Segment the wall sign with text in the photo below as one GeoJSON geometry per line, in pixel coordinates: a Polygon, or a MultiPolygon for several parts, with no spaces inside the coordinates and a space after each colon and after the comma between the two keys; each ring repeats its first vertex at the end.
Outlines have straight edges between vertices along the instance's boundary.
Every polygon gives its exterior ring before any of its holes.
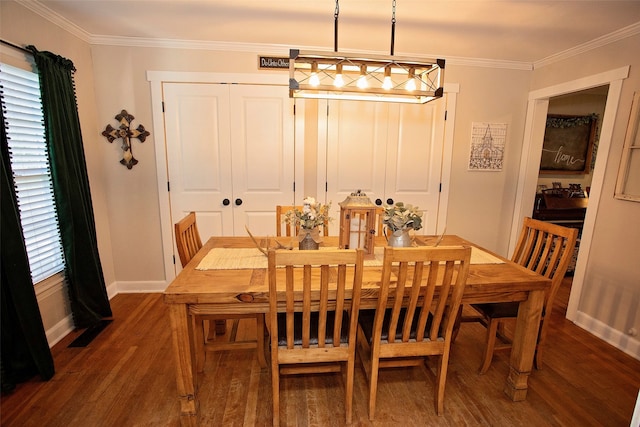
{"type": "Polygon", "coordinates": [[[540,173],[547,174],[588,174],[590,170],[594,143],[596,134],[597,114],[584,116],[554,115],[547,116],[540,168],[540,173]]]}
{"type": "Polygon", "coordinates": [[[289,58],[287,57],[258,56],[258,69],[289,69],[289,58]]]}

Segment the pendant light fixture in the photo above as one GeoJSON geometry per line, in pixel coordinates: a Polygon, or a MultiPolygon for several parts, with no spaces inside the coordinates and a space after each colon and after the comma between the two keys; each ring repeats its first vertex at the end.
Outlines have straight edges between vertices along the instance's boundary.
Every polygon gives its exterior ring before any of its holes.
{"type": "Polygon", "coordinates": [[[359,100],[423,104],[443,96],[445,59],[423,60],[394,56],[395,18],[396,0],[393,1],[390,56],[364,55],[338,53],[338,32],[339,0],[337,0],[334,16],[334,52],[290,50],[289,80],[290,98],[301,98],[359,100]]]}

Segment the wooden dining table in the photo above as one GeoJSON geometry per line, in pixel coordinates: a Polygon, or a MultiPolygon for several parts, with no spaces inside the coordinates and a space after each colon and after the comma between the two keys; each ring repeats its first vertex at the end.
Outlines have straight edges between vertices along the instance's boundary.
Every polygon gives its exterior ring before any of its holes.
{"type": "MultiPolygon", "coordinates": [[[[250,237],[211,237],[196,255],[164,291],[164,302],[168,305],[175,358],[177,393],[180,404],[181,424],[187,426],[198,425],[199,402],[197,396],[197,379],[191,318],[195,314],[220,314],[267,313],[269,306],[266,260],[257,259],[257,263],[246,265],[237,264],[237,259],[231,259],[229,264],[211,265],[212,257],[224,248],[254,248],[258,257],[262,257],[250,237]]],[[[470,245],[473,249],[469,275],[462,300],[462,304],[519,301],[519,307],[510,359],[510,368],[503,390],[514,402],[526,399],[528,378],[532,368],[545,292],[550,286],[550,280],[458,236],[446,235],[438,245],[445,246],[470,245]],[[474,263],[474,253],[480,256],[481,261],[474,263]]],[[[365,262],[361,298],[361,308],[374,308],[377,300],[377,291],[382,269],[381,262],[370,260],[365,262]]],[[[434,245],[437,236],[416,236],[414,245],[434,245]]],[[[338,237],[325,237],[321,247],[338,247],[338,237]]],[[[386,244],[384,238],[377,237],[376,251],[386,244]]],[[[295,242],[285,241],[291,238],[278,238],[278,242],[287,245],[295,242]]],[[[259,239],[266,246],[267,239],[259,239]]],[[[271,238],[271,247],[276,242],[271,238]]]]}

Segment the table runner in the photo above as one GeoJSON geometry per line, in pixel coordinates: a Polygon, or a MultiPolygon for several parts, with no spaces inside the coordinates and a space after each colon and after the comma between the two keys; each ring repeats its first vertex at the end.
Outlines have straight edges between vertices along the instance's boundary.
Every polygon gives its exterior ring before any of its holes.
{"type": "MultiPolygon", "coordinates": [[[[260,252],[257,248],[214,248],[209,251],[196,268],[198,270],[211,270],[222,269],[226,270],[241,269],[252,269],[267,268],[267,257],[260,252]]],[[[489,253],[472,246],[471,260],[471,264],[501,264],[505,262],[489,253]]],[[[364,259],[364,266],[382,266],[383,262],[384,247],[376,247],[374,250],[375,259],[364,259]]],[[[321,248],[318,250],[329,249],[337,249],[335,248],[321,248]]]]}

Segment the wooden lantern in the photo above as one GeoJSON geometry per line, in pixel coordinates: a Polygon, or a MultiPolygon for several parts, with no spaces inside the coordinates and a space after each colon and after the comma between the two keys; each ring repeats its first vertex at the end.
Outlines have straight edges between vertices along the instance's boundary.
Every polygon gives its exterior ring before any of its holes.
{"type": "Polygon", "coordinates": [[[369,198],[359,190],[346,198],[343,202],[339,203],[340,207],[340,218],[339,247],[342,249],[350,249],[363,248],[365,252],[365,258],[373,259],[374,255],[375,234],[377,206],[371,202],[369,198]]]}

